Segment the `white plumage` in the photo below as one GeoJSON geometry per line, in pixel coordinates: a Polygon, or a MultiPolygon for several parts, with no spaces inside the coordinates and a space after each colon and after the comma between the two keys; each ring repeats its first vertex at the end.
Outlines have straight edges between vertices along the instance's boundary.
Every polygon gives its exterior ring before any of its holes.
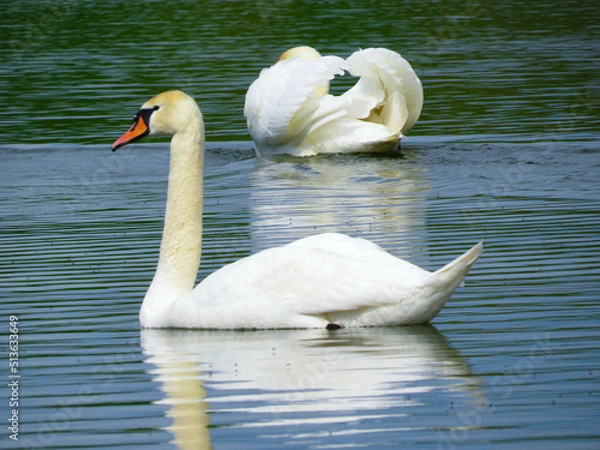
{"type": "Polygon", "coordinates": [[[132,128],[113,144],[113,150],[151,133],[173,134],[165,222],[157,271],[145,297],[140,312],[141,327],[154,328],[253,329],[258,328],[324,328],[331,324],[347,327],[424,323],[430,320],[440,311],[481,253],[483,246],[481,242],[448,265],[433,273],[394,257],[372,242],[335,233],[327,233],[301,239],[284,246],[268,249],[221,268],[193,287],[200,259],[202,224],[202,194],[204,139],[202,116],[195,102],[183,92],[172,91],[160,94],[143,105],[132,128]]]}
{"type": "Polygon", "coordinates": [[[433,274],[410,263],[397,258],[367,240],[334,233],[326,233],[298,240],[285,246],[268,249],[223,267],[203,280],[191,293],[174,303],[164,318],[171,327],[194,328],[200,323],[202,328],[324,328],[330,323],[348,327],[411,324],[428,322],[439,312],[466,274],[469,268],[479,255],[482,245],[478,245],[448,268],[433,274]]]}
{"type": "Polygon", "coordinates": [[[423,92],[420,80],[408,62],[397,53],[383,48],[371,48],[357,51],[345,60],[336,56],[322,56],[315,50],[309,47],[296,47],[284,53],[272,67],[263,70],[247,91],[244,112],[250,133],[259,155],[288,154],[296,156],[306,156],[325,153],[383,152],[395,150],[404,133],[414,125],[420,114],[423,102],[423,92]],[[343,75],[345,70],[359,79],[352,88],[340,95],[329,94],[329,83],[337,75],[343,75]]]}

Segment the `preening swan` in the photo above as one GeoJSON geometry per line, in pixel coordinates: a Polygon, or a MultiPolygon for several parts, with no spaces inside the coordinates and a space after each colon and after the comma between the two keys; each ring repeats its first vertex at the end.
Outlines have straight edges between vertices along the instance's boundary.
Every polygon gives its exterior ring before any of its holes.
{"type": "Polygon", "coordinates": [[[274,328],[331,328],[427,323],[440,311],[481,253],[483,246],[482,241],[451,263],[432,273],[393,256],[369,241],[334,233],[321,234],[301,239],[284,246],[268,249],[225,266],[210,275],[194,288],[201,253],[204,143],[204,126],[200,110],[192,98],[180,91],[169,91],[160,94],[145,103],[134,117],[134,125],[112,145],[113,151],[149,134],[172,134],[167,200],[163,234],[156,273],[143,301],[140,312],[140,324],[145,328],[259,329],[274,328]]]}
{"type": "Polygon", "coordinates": [[[371,48],[357,51],[345,60],[336,56],[321,56],[318,51],[310,47],[303,46],[293,48],[283,53],[274,65],[263,70],[247,91],[244,111],[249,131],[259,155],[288,154],[296,156],[307,156],[323,153],[383,152],[396,150],[404,132],[410,129],[418,119],[423,105],[423,91],[421,82],[409,63],[396,52],[382,48],[371,48]],[[340,95],[329,95],[329,83],[337,75],[342,75],[345,71],[360,79],[352,88],[340,95]]]}

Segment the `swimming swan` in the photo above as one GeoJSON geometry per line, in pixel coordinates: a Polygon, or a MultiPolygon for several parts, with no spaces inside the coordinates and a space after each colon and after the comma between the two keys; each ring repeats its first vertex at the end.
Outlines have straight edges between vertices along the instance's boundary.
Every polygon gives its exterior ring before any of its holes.
{"type": "Polygon", "coordinates": [[[288,245],[268,249],[225,266],[210,275],[194,288],[201,253],[204,143],[204,126],[201,112],[193,99],[181,91],[169,91],[160,94],[145,103],[134,117],[134,125],[112,145],[112,151],[150,134],[172,134],[165,221],[157,269],[142,304],[139,317],[142,328],[251,329],[284,328],[330,328],[424,323],[432,319],[444,305],[481,253],[483,246],[482,241],[451,263],[433,273],[394,257],[369,241],[335,233],[320,234],[295,241],[288,245]]]}
{"type": "Polygon", "coordinates": [[[345,60],[336,56],[321,56],[318,51],[310,47],[303,46],[293,48],[283,53],[274,65],[263,70],[247,91],[244,111],[249,131],[259,155],[288,154],[296,156],[308,156],[323,153],[386,152],[397,149],[404,132],[410,129],[418,119],[423,105],[423,91],[421,82],[409,63],[396,52],[383,48],[371,48],[357,51],[345,60]],[[345,71],[360,79],[352,88],[340,95],[329,95],[329,82],[337,75],[342,75],[345,71]]]}

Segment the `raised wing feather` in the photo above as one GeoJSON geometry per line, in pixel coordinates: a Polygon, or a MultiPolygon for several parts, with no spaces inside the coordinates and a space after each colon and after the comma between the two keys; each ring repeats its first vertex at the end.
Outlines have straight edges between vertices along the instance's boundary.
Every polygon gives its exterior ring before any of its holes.
{"type": "MultiPolygon", "coordinates": [[[[370,48],[354,52],[346,61],[346,68],[352,75],[377,81],[386,92],[386,97],[390,98],[390,104],[394,104],[392,93],[397,92],[397,99],[402,98],[406,109],[405,117],[400,131],[404,132],[410,129],[417,121],[421,112],[423,103],[423,91],[421,82],[410,64],[396,52],[382,48],[370,48]]],[[[397,117],[396,113],[387,113],[391,116],[397,117]]]]}
{"type": "Polygon", "coordinates": [[[321,58],[307,61],[302,59],[296,58],[280,61],[269,68],[262,70],[258,79],[253,82],[247,92],[244,112],[252,138],[256,142],[263,145],[279,144],[289,138],[290,134],[288,129],[293,118],[307,99],[320,96],[327,92],[330,80],[337,74],[343,74],[344,59],[334,56],[327,56],[321,58]]]}

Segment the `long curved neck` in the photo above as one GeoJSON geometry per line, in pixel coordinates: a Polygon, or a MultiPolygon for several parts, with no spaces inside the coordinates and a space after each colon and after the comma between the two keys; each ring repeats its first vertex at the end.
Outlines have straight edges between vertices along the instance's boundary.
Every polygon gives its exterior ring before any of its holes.
{"type": "Polygon", "coordinates": [[[203,191],[204,134],[203,123],[200,117],[200,124],[196,122],[174,135],[171,144],[170,168],[168,180],[168,190],[163,233],[158,264],[154,278],[146,294],[140,315],[143,325],[152,315],[157,314],[175,300],[191,291],[194,286],[200,262],[202,233],[203,191]]]}

